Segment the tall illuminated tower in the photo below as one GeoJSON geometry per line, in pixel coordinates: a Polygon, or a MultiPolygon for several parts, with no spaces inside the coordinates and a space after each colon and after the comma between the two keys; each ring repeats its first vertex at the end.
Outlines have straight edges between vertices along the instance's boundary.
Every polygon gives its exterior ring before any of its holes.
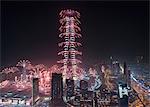
{"type": "Polygon", "coordinates": [[[77,50],[77,47],[82,45],[80,44],[82,43],[77,42],[76,39],[81,37],[80,30],[81,32],[80,26],[79,28],[80,21],[78,20],[80,17],[80,13],[76,11],[69,9],[65,10],[62,10],[59,15],[60,15],[60,21],[61,27],[59,29],[61,33],[60,33],[59,37],[63,39],[64,41],[58,44],[63,50],[57,54],[63,56],[62,60],[58,61],[58,63],[62,63],[63,64],[62,68],[63,78],[64,83],[66,81],[64,80],[71,78],[75,80],[77,79],[78,68],[78,64],[82,62],[76,58],[77,55],[82,55],[82,53],[77,50]]]}

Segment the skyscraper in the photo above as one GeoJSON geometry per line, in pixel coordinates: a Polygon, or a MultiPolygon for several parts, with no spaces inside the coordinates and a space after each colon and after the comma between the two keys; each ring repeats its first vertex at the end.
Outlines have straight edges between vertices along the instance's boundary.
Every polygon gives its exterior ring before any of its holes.
{"type": "Polygon", "coordinates": [[[82,53],[77,50],[77,47],[81,46],[81,43],[77,42],[77,40],[76,39],[81,37],[81,34],[79,33],[81,30],[79,26],[80,22],[78,19],[80,18],[80,13],[76,11],[69,9],[65,10],[62,10],[60,13],[60,21],[61,27],[59,29],[61,33],[60,33],[59,37],[62,38],[63,38],[64,41],[58,44],[61,47],[63,47],[63,50],[57,54],[59,55],[63,55],[62,60],[58,61],[58,63],[62,63],[63,64],[62,68],[63,74],[63,82],[67,81],[66,80],[66,78],[74,78],[72,79],[77,80],[78,76],[77,77],[78,73],[77,71],[80,69],[78,66],[79,63],[81,63],[81,61],[77,59],[77,55],[82,55],[82,53]]]}
{"type": "Polygon", "coordinates": [[[37,78],[33,77],[32,80],[32,106],[36,106],[35,105],[38,100],[39,96],[39,78],[37,78]]]}
{"type": "Polygon", "coordinates": [[[119,107],[128,107],[128,93],[127,84],[119,84],[119,88],[118,86],[119,90],[119,107]]]}
{"type": "Polygon", "coordinates": [[[81,80],[80,83],[80,90],[83,98],[87,98],[88,96],[88,82],[84,80],[81,80]]]}
{"type": "Polygon", "coordinates": [[[70,79],[68,79],[66,80],[67,90],[67,96],[70,97],[74,95],[74,80],[70,79]]]}
{"type": "Polygon", "coordinates": [[[62,74],[52,73],[52,80],[51,84],[52,82],[51,87],[52,85],[51,92],[52,100],[58,99],[62,99],[63,93],[62,80],[62,74]]]}
{"type": "Polygon", "coordinates": [[[52,73],[52,79],[51,86],[52,86],[51,90],[51,94],[52,100],[51,99],[50,107],[65,107],[65,104],[63,100],[63,85],[62,78],[62,74],[52,73]]]}

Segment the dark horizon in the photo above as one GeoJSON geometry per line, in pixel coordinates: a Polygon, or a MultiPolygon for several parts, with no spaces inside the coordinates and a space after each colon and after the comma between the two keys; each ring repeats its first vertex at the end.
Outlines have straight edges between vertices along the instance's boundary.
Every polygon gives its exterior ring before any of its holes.
{"type": "Polygon", "coordinates": [[[15,2],[1,1],[2,17],[1,23],[2,31],[2,35],[1,39],[2,43],[1,52],[1,67],[13,65],[17,63],[21,59],[26,59],[30,60],[34,64],[40,64],[42,63],[48,66],[55,64],[59,58],[57,54],[60,49],[57,44],[62,40],[58,36],[60,32],[58,30],[60,26],[59,21],[59,12],[63,9],[73,9],[78,11],[81,15],[80,22],[81,20],[81,33],[83,37],[80,40],[83,46],[80,50],[84,53],[81,57],[83,61],[83,65],[86,65],[98,62],[100,60],[109,58],[109,56],[114,56],[117,58],[124,60],[129,60],[133,61],[138,55],[144,56],[144,61],[148,63],[149,59],[149,1],[119,2],[112,2],[108,1],[104,2],[103,1],[95,2],[80,2],[82,1],[74,2],[50,2],[46,1],[34,2],[15,2]]]}

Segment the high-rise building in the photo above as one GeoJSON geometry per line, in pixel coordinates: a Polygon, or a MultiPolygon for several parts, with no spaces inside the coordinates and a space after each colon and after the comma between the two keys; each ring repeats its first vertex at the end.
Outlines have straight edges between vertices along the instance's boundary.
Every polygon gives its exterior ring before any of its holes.
{"type": "Polygon", "coordinates": [[[118,89],[119,93],[119,107],[128,107],[128,91],[127,84],[121,84],[121,82],[118,86],[119,91],[118,89]]]}
{"type": "Polygon", "coordinates": [[[80,22],[78,19],[80,18],[80,13],[76,11],[69,9],[65,10],[62,10],[60,13],[60,21],[61,27],[59,29],[61,33],[60,33],[59,37],[62,38],[63,38],[64,41],[58,44],[61,47],[63,47],[62,51],[57,54],[59,55],[63,55],[62,60],[58,61],[58,63],[62,63],[63,64],[62,68],[63,78],[63,82],[65,83],[67,78],[74,78],[72,79],[77,80],[78,76],[78,70],[80,70],[79,63],[81,63],[81,62],[78,58],[77,60],[77,55],[82,55],[82,53],[77,50],[77,47],[81,46],[81,43],[77,42],[77,38],[80,38],[81,36],[80,32],[81,30],[79,26],[80,22]]]}
{"type": "Polygon", "coordinates": [[[63,99],[63,85],[62,78],[62,74],[52,73],[52,78],[51,87],[52,85],[51,91],[51,95],[52,99],[50,105],[50,107],[66,107],[64,102],[63,99]]]}
{"type": "Polygon", "coordinates": [[[117,61],[113,61],[112,64],[112,68],[114,75],[119,76],[121,70],[120,65],[121,64],[117,61]]]}
{"type": "Polygon", "coordinates": [[[51,83],[52,88],[51,89],[51,93],[52,99],[62,99],[63,93],[62,80],[62,74],[52,73],[52,83],[51,81],[52,85],[51,83]]]}
{"type": "Polygon", "coordinates": [[[82,97],[87,99],[88,95],[88,82],[84,80],[81,80],[80,83],[80,91],[82,95],[82,97]]]}
{"type": "Polygon", "coordinates": [[[128,73],[127,78],[127,83],[128,87],[131,87],[131,71],[129,69],[128,71],[127,75],[128,73]]]}
{"type": "Polygon", "coordinates": [[[66,80],[67,90],[67,96],[70,97],[74,95],[74,80],[70,79],[68,79],[66,80]]]}
{"type": "Polygon", "coordinates": [[[124,70],[123,79],[119,82],[118,86],[119,96],[119,107],[128,107],[128,96],[129,98],[128,88],[129,82],[128,84],[130,76],[129,75],[130,73],[128,69],[127,68],[126,62],[124,62],[124,70]]]}
{"type": "Polygon", "coordinates": [[[32,106],[34,106],[38,100],[39,98],[39,78],[37,78],[33,77],[32,80],[32,106]]]}
{"type": "Polygon", "coordinates": [[[131,78],[130,80],[131,76],[130,78],[131,74],[130,76],[131,73],[129,69],[127,67],[126,62],[124,62],[124,80],[128,87],[130,87],[131,83],[131,78]]]}

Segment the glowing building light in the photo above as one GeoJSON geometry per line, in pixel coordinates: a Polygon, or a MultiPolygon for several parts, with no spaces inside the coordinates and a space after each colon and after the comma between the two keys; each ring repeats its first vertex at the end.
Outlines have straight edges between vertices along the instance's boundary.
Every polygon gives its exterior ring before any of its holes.
{"type": "Polygon", "coordinates": [[[61,33],[60,33],[59,37],[64,39],[64,42],[59,43],[58,46],[63,47],[63,50],[57,54],[63,56],[63,59],[57,62],[63,64],[62,68],[61,68],[63,72],[63,80],[65,83],[65,79],[70,78],[77,80],[78,76],[78,72],[79,68],[77,65],[82,62],[75,57],[78,55],[82,55],[82,53],[77,50],[77,47],[82,45],[80,44],[82,43],[77,42],[76,39],[81,37],[81,34],[79,33],[81,30],[79,26],[80,22],[78,19],[80,18],[80,13],[76,11],[68,9],[66,10],[62,10],[59,15],[60,15],[60,21],[61,27],[59,29],[61,33]]]}

